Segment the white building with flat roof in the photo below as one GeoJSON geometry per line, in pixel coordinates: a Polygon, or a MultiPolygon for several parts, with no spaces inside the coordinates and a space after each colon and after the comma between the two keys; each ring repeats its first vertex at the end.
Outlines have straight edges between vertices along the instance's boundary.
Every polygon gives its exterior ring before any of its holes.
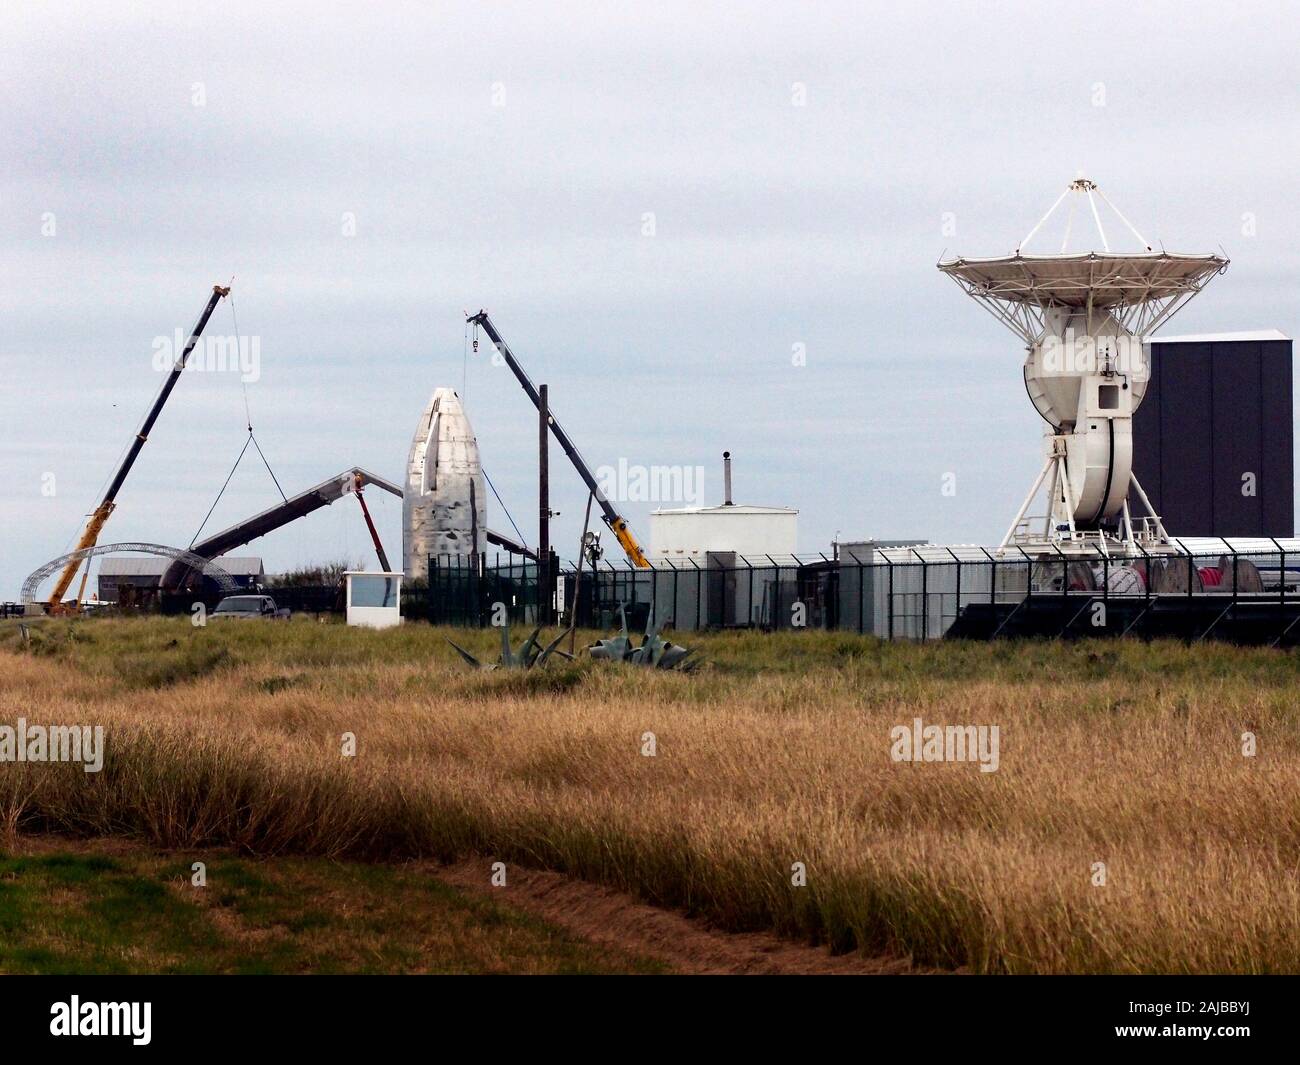
{"type": "Polygon", "coordinates": [[[657,559],[691,558],[702,561],[709,552],[729,552],[759,558],[769,555],[773,557],[795,555],[797,542],[797,509],[784,507],[724,504],[720,505],[654,510],[650,517],[650,558],[657,559]]]}

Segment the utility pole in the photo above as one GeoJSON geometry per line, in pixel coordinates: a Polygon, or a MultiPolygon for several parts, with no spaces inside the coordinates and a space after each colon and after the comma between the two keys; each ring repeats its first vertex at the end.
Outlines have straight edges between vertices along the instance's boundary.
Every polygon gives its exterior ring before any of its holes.
{"type": "Polygon", "coordinates": [[[551,514],[549,503],[549,418],[548,385],[542,384],[539,389],[539,504],[538,573],[538,625],[550,624],[552,592],[551,586],[549,521],[551,514]]]}

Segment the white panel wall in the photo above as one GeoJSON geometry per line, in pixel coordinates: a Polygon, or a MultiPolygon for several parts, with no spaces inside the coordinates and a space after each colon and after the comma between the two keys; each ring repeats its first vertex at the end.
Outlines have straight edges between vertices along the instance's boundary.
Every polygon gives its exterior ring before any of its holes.
{"type": "Polygon", "coordinates": [[[766,555],[787,556],[795,553],[797,541],[797,511],[736,506],[653,512],[650,519],[650,555],[654,558],[695,558],[701,561],[708,552],[729,552],[761,558],[766,555]]]}

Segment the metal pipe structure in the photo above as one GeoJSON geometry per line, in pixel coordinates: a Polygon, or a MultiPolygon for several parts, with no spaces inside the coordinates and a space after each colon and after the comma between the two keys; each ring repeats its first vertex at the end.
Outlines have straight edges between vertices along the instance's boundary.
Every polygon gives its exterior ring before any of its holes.
{"type": "MultiPolygon", "coordinates": [[[[268,534],[294,521],[333,503],[347,494],[370,484],[398,498],[403,498],[403,490],[394,483],[359,467],[354,467],[191,546],[190,552],[203,558],[214,558],[268,534]]],[[[177,561],[167,570],[161,582],[163,591],[173,591],[183,587],[193,569],[183,561],[177,561]]],[[[487,541],[532,559],[537,556],[533,550],[500,533],[487,529],[485,535],[487,541]]],[[[471,532],[477,537],[476,509],[471,532]]],[[[471,481],[471,507],[474,503],[474,487],[471,481]]]]}
{"type": "MultiPolygon", "coordinates": [[[[602,519],[615,535],[631,563],[639,568],[649,568],[649,563],[627,524],[603,493],[595,477],[570,439],[556,419],[552,415],[549,420],[552,433],[601,508],[602,519]]],[[[536,388],[492,323],[486,312],[482,310],[467,319],[469,324],[482,328],[516,377],[535,406],[540,410],[541,398],[536,388]]]]}
{"type": "MultiPolygon", "coordinates": [[[[215,558],[328,505],[348,494],[370,484],[401,499],[403,495],[402,489],[386,479],[358,467],[354,467],[232,526],[191,545],[190,552],[203,558],[215,558]]],[[[185,586],[193,570],[183,561],[176,561],[168,568],[159,585],[165,591],[175,591],[185,586]]]]}
{"type": "MultiPolygon", "coordinates": [[[[103,527],[114,508],[116,497],[122,486],[187,363],[189,358],[218,302],[229,293],[230,288],[214,285],[212,294],[197,322],[182,352],[173,365],[140,429],[99,505],[91,516],[75,550],[82,550],[94,546],[103,527]]],[[[61,600],[73,580],[80,563],[78,559],[68,563],[58,579],[51,593],[49,608],[52,612],[60,609],[61,600]]]]}
{"type": "Polygon", "coordinates": [[[724,505],[729,506],[733,506],[732,485],[732,477],[731,456],[729,451],[723,452],[724,468],[724,505]]]}

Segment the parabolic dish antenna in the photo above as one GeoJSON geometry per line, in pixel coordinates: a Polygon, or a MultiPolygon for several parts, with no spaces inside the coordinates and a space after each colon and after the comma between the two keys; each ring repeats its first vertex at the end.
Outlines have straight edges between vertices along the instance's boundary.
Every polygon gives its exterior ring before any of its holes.
{"type": "Polygon", "coordinates": [[[1073,180],[1010,256],[956,259],[941,261],[937,267],[1022,339],[1028,351],[1023,370],[1027,392],[1045,422],[1045,463],[998,549],[1003,552],[1012,544],[1060,550],[1071,548],[1129,555],[1169,546],[1169,537],[1132,471],[1132,417],[1145,392],[1150,369],[1145,341],[1229,264],[1226,256],[1171,253],[1154,249],[1090,180],[1073,180]],[[1028,247],[1068,198],[1071,202],[1060,251],[1055,254],[1027,254],[1028,247]],[[1069,244],[1075,213],[1085,199],[1103,248],[1071,254],[1069,244]],[[1138,252],[1111,251],[1096,200],[1100,199],[1138,241],[1138,252]],[[1044,483],[1048,484],[1048,507],[1039,532],[1024,517],[1044,483]],[[1127,505],[1130,485],[1147,513],[1135,520],[1127,505]]]}

